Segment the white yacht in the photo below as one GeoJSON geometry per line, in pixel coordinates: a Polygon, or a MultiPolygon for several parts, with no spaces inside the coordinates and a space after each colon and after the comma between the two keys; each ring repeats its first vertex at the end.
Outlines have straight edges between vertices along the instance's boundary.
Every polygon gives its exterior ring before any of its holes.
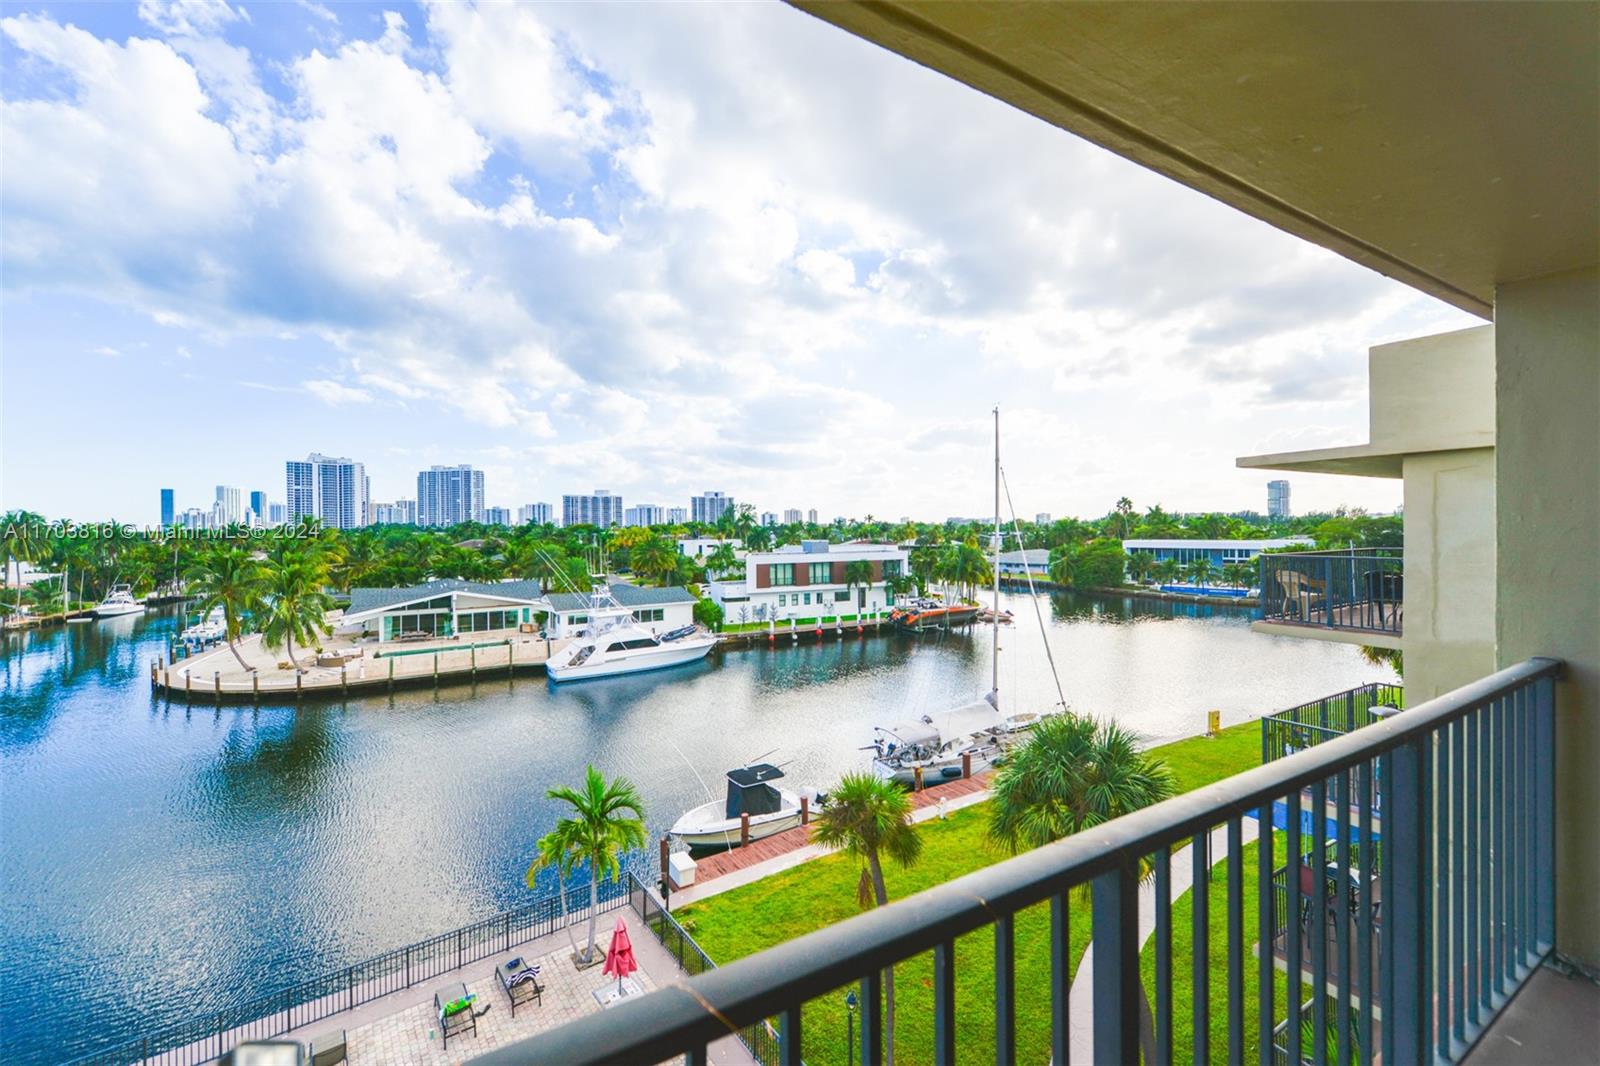
{"type": "Polygon", "coordinates": [[[93,613],[98,618],[112,617],[145,612],[145,605],[134,598],[130,586],[126,584],[113,584],[102,602],[96,606],[93,613]]]}
{"type": "Polygon", "coordinates": [[[749,837],[752,842],[801,824],[801,799],[794,793],[773,786],[771,782],[785,777],[780,768],[768,763],[756,763],[726,772],[727,785],[725,801],[714,800],[688,811],[669,829],[669,836],[677,842],[698,850],[738,847],[741,840],[742,814],[750,815],[749,837]]]}
{"type": "Polygon", "coordinates": [[[588,679],[664,668],[694,662],[704,658],[716,643],[715,635],[691,625],[658,636],[635,619],[632,610],[619,604],[605,585],[600,585],[590,595],[589,622],[581,633],[548,660],[547,669],[549,677],[556,682],[588,679]]]}

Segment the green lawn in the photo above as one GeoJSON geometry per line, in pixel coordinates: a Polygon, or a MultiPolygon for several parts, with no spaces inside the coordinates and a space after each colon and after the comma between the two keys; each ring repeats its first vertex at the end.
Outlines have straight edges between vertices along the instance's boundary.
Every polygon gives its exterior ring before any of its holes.
{"type": "MultiPolygon", "coordinates": [[[[674,912],[711,958],[721,963],[748,955],[859,913],[854,896],[859,869],[843,856],[826,856],[674,912]]],[[[1006,853],[987,839],[988,805],[978,804],[921,825],[925,848],[920,862],[910,870],[886,869],[890,898],[899,899],[1003,859],[1006,853]]],[[[1019,1061],[1042,1062],[1049,1058],[1049,907],[1041,905],[1018,914],[1015,926],[1019,1061]]],[[[993,1061],[993,933],[985,928],[957,942],[957,1039],[962,1061],[993,1061]]],[[[1252,722],[1226,729],[1217,739],[1193,738],[1155,749],[1172,769],[1180,792],[1196,788],[1259,763],[1259,725],[1252,722]]],[[[932,1061],[932,962],[930,953],[895,967],[898,1011],[897,1060],[908,1065],[932,1061]]],[[[810,1002],[805,1008],[805,1059],[814,1066],[846,1063],[843,989],[810,1002]]],[[[1075,898],[1069,912],[1072,971],[1089,940],[1090,907],[1075,898]]]]}

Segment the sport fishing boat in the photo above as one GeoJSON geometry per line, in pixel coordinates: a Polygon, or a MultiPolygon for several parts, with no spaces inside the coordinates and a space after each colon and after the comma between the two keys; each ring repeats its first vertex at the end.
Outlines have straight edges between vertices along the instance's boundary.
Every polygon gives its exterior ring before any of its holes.
{"type": "Polygon", "coordinates": [[[134,598],[130,586],[126,584],[113,584],[104,600],[94,608],[93,614],[98,618],[112,617],[142,613],[146,610],[145,605],[134,598]]]}
{"type": "Polygon", "coordinates": [[[700,661],[716,645],[716,636],[692,624],[658,636],[635,620],[632,610],[620,604],[603,583],[589,595],[589,622],[576,638],[551,656],[547,664],[548,677],[558,682],[588,679],[660,669],[700,661]]]}
{"type": "Polygon", "coordinates": [[[681,816],[668,832],[674,841],[696,850],[731,848],[741,845],[742,815],[749,814],[749,840],[756,841],[801,824],[801,803],[799,795],[771,784],[784,777],[783,771],[769,763],[754,763],[726,772],[726,795],[723,801],[713,800],[692,809],[681,816]]]}

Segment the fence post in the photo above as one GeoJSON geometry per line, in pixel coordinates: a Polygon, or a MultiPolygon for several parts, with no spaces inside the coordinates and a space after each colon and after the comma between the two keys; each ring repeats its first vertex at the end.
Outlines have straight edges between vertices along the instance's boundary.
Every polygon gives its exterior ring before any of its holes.
{"type": "Polygon", "coordinates": [[[411,987],[411,953],[412,945],[408,944],[405,949],[404,955],[405,988],[411,987]]]}
{"type": "Polygon", "coordinates": [[[504,935],[505,951],[509,952],[511,945],[511,913],[507,911],[504,917],[505,933],[504,935]]]}
{"type": "Polygon", "coordinates": [[[1429,798],[1425,763],[1432,736],[1404,744],[1393,751],[1391,778],[1386,784],[1391,791],[1384,804],[1386,838],[1384,864],[1393,881],[1393,899],[1384,899],[1387,933],[1390,940],[1388,985],[1393,1008],[1384,1015],[1385,1029],[1392,1025],[1394,1057],[1397,1062],[1421,1062],[1429,1053],[1429,1003],[1424,1000],[1427,897],[1433,880],[1426,835],[1429,798]]]}

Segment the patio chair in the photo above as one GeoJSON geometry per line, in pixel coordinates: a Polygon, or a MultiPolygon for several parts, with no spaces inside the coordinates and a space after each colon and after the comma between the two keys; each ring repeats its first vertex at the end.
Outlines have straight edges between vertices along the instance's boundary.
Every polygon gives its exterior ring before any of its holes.
{"type": "Polygon", "coordinates": [[[450,1037],[469,1032],[476,1036],[476,1015],[464,982],[452,982],[437,989],[434,995],[435,1012],[438,1018],[444,1046],[447,1050],[450,1037]],[[446,1008],[464,1003],[465,1007],[447,1013],[446,1008]]]}
{"type": "Polygon", "coordinates": [[[519,957],[497,964],[496,976],[509,998],[513,1018],[518,1006],[532,1001],[541,1006],[543,988],[538,979],[538,967],[527,963],[519,957]]]}
{"type": "Polygon", "coordinates": [[[1316,597],[1323,595],[1325,583],[1293,570],[1280,570],[1276,575],[1281,591],[1281,611],[1285,617],[1292,616],[1308,622],[1316,597]]]}

